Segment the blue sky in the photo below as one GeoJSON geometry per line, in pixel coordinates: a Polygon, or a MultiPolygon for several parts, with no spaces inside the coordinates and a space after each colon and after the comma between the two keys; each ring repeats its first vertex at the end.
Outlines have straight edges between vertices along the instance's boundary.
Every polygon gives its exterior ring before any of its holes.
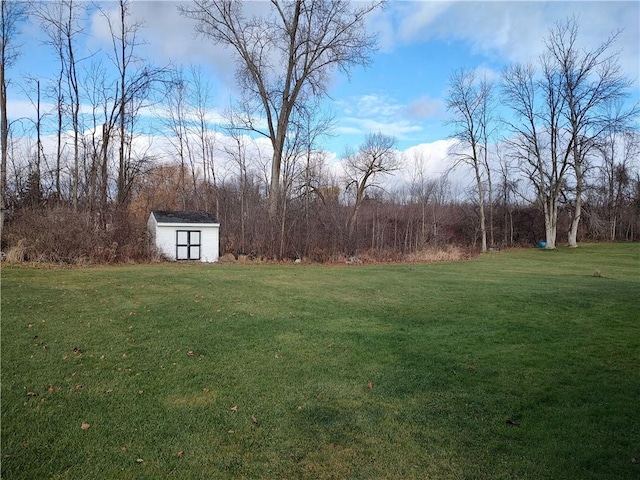
{"type": "MultiPolygon", "coordinates": [[[[332,80],[326,105],[334,113],[336,122],[335,136],[326,140],[326,148],[338,157],[347,145],[357,146],[367,133],[379,130],[397,137],[399,150],[407,152],[423,151],[434,160],[433,172],[444,170],[443,143],[451,132],[444,122],[447,117],[446,107],[447,83],[451,72],[462,67],[476,69],[483,75],[498,80],[501,71],[508,63],[533,61],[543,49],[543,39],[555,22],[576,14],[579,19],[581,40],[586,49],[594,47],[618,29],[622,29],[617,42],[623,71],[633,82],[632,98],[640,99],[640,2],[576,1],[527,2],[513,1],[390,1],[386,9],[369,18],[368,29],[378,35],[379,47],[370,67],[354,69],[350,79],[336,75],[332,80]]],[[[222,110],[234,94],[233,63],[228,53],[204,39],[194,37],[192,21],[178,15],[174,2],[135,0],[132,11],[134,17],[145,22],[140,35],[147,43],[140,52],[143,56],[160,65],[172,62],[185,65],[198,64],[211,79],[215,96],[212,108],[222,110]]],[[[56,72],[55,57],[42,42],[41,30],[34,24],[26,24],[20,40],[23,45],[23,55],[9,73],[12,81],[9,91],[9,114],[12,119],[33,115],[33,109],[22,90],[21,76],[52,78],[56,72]]],[[[105,52],[108,47],[108,32],[99,17],[95,15],[87,20],[83,46],[86,52],[105,52]]],[[[246,8],[260,8],[260,4],[246,2],[246,8]]],[[[105,8],[115,8],[115,3],[104,2],[105,8]]]]}

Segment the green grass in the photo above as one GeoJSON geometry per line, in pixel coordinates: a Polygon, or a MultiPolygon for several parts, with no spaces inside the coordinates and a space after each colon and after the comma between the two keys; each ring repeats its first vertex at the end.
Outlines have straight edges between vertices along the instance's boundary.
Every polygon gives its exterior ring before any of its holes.
{"type": "Polygon", "coordinates": [[[640,472],[640,422],[640,248],[639,244],[584,245],[577,249],[507,251],[464,262],[425,265],[329,266],[216,266],[172,264],[75,269],[4,268],[2,272],[2,479],[197,478],[504,479],[636,479],[640,472]]]}

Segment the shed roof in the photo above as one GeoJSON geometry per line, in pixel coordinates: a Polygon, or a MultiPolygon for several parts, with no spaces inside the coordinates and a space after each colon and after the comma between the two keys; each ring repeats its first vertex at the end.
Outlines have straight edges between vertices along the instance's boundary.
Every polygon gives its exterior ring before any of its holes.
{"type": "Polygon", "coordinates": [[[200,211],[153,211],[152,213],[158,223],[189,223],[196,224],[207,223],[217,223],[216,216],[212,213],[200,211]]]}

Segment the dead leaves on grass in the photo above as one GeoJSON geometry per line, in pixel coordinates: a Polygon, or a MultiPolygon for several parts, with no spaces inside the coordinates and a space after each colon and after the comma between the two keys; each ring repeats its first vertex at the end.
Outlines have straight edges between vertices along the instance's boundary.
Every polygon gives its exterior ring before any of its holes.
{"type": "MultiPolygon", "coordinates": [[[[257,426],[259,425],[259,421],[256,415],[252,413],[251,418],[251,420],[253,425],[257,426]]],[[[238,405],[235,405],[230,408],[230,412],[233,413],[237,413],[238,411],[238,405]]],[[[233,430],[229,430],[228,433],[235,433],[235,431],[233,430]]]]}
{"type": "Polygon", "coordinates": [[[197,356],[199,361],[203,360],[204,359],[204,355],[203,354],[199,354],[193,349],[188,349],[186,355],[189,357],[195,357],[197,356]]]}

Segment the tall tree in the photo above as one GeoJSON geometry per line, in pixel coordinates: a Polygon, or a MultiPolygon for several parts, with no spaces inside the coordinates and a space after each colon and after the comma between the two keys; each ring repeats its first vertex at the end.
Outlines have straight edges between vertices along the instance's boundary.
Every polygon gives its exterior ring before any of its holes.
{"type": "Polygon", "coordinates": [[[365,31],[365,17],[381,3],[359,3],[337,0],[306,0],[289,1],[271,0],[267,13],[252,14],[245,11],[248,5],[259,6],[239,1],[211,0],[196,0],[181,7],[182,14],[197,21],[196,30],[217,43],[231,48],[236,58],[238,79],[244,95],[243,107],[245,128],[258,132],[270,139],[273,151],[270,173],[269,203],[268,208],[270,219],[275,219],[278,209],[282,162],[290,120],[296,109],[313,97],[325,95],[331,74],[336,68],[347,73],[355,66],[368,64],[376,39],[365,31]],[[255,113],[263,114],[266,119],[265,130],[256,124],[255,113]]]}
{"type": "Polygon", "coordinates": [[[73,208],[77,210],[78,204],[79,191],[80,139],[81,135],[80,128],[80,84],[78,74],[78,65],[81,60],[77,56],[76,48],[78,35],[83,34],[82,23],[83,4],[76,3],[72,0],[59,0],[61,1],[39,4],[35,12],[40,21],[47,38],[47,43],[54,49],[60,65],[55,94],[58,104],[58,114],[57,187],[60,188],[60,168],[62,151],[63,117],[68,113],[70,117],[73,135],[73,158],[70,199],[73,208]]]}
{"type": "Polygon", "coordinates": [[[16,43],[16,39],[18,32],[18,25],[27,18],[27,2],[2,0],[0,8],[0,104],[0,133],[1,153],[0,176],[0,240],[2,236],[4,223],[7,177],[7,166],[8,148],[9,128],[7,112],[7,89],[9,81],[7,71],[15,61],[19,54],[16,43]]]}
{"type": "Polygon", "coordinates": [[[579,43],[579,26],[576,18],[570,18],[552,28],[545,42],[550,59],[555,65],[561,79],[561,93],[564,99],[564,110],[562,114],[566,119],[568,131],[565,136],[570,137],[571,145],[572,167],[575,183],[575,192],[568,241],[570,247],[577,247],[577,231],[580,220],[585,186],[585,177],[589,152],[600,143],[600,139],[606,131],[624,129],[629,122],[638,112],[637,107],[633,106],[624,110],[619,110],[613,115],[610,106],[628,97],[628,89],[632,82],[621,73],[618,52],[612,50],[618,34],[613,34],[609,38],[593,49],[581,49],[579,43]]]}
{"type": "MultiPolygon", "coordinates": [[[[159,83],[165,83],[168,69],[164,67],[156,68],[136,56],[138,49],[143,43],[139,36],[143,23],[131,20],[131,0],[118,0],[116,10],[99,9],[108,26],[111,37],[112,47],[110,59],[117,71],[117,76],[113,101],[116,123],[118,132],[118,163],[116,183],[116,207],[121,208],[125,207],[130,199],[131,189],[137,177],[141,173],[146,157],[136,156],[131,147],[134,127],[139,111],[149,100],[154,86],[159,83]]],[[[109,130],[106,134],[116,133],[109,130]]]]}
{"type": "MultiPolygon", "coordinates": [[[[449,123],[453,129],[453,137],[459,140],[450,153],[453,154],[456,164],[464,164],[472,168],[476,184],[480,221],[482,252],[487,252],[487,234],[485,208],[485,188],[489,190],[489,203],[492,204],[491,170],[489,164],[488,144],[492,126],[492,97],[493,85],[485,79],[477,79],[474,71],[463,69],[452,74],[449,83],[449,94],[447,100],[447,107],[453,116],[449,123]]],[[[493,232],[490,238],[493,244],[493,232]]],[[[491,213],[489,220],[493,221],[491,213]]]]}
{"type": "Polygon", "coordinates": [[[625,205],[625,194],[632,186],[632,171],[634,162],[640,157],[640,134],[630,131],[622,133],[610,130],[598,145],[597,149],[602,161],[599,169],[601,178],[599,186],[603,197],[602,201],[608,222],[608,239],[614,241],[619,238],[620,225],[625,205]]]}
{"type": "Polygon", "coordinates": [[[542,73],[539,78],[533,65],[514,65],[505,70],[503,77],[503,99],[506,106],[512,111],[513,120],[505,120],[512,134],[505,142],[534,188],[537,199],[544,213],[546,248],[552,249],[556,247],[558,212],[566,174],[570,166],[571,140],[563,137],[562,132],[566,130],[566,126],[563,122],[564,101],[561,77],[547,57],[542,57],[542,73]]]}
{"type": "Polygon", "coordinates": [[[353,248],[354,235],[358,216],[367,191],[378,185],[375,181],[378,176],[389,174],[399,169],[400,164],[396,149],[396,138],[378,132],[368,134],[357,152],[347,152],[344,165],[347,183],[346,190],[353,189],[354,193],[354,202],[348,224],[348,229],[350,248],[353,248]]]}

